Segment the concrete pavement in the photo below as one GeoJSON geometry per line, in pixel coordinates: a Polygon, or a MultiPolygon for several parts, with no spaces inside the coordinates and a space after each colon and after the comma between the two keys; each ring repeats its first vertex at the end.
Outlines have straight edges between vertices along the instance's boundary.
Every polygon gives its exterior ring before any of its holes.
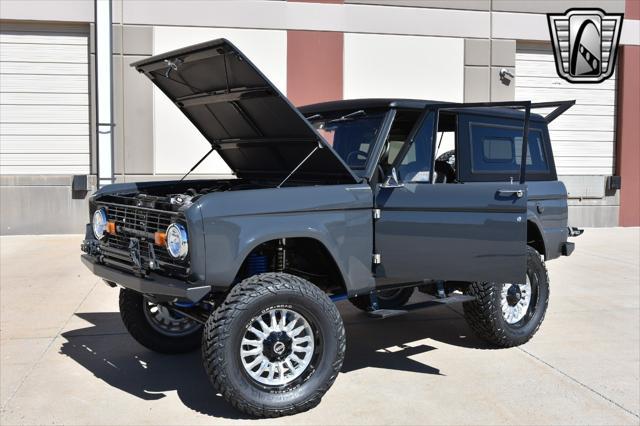
{"type": "Polygon", "coordinates": [[[438,307],[383,321],[371,320],[344,301],[339,304],[347,330],[348,350],[342,373],[317,408],[297,416],[270,420],[250,420],[227,405],[209,386],[197,353],[177,356],[158,355],[139,346],[124,330],[117,308],[117,291],[102,284],[79,263],[80,236],[1,237],[0,278],[0,394],[1,424],[228,424],[233,423],[306,424],[640,424],[640,229],[611,229],[588,229],[576,242],[574,255],[547,263],[551,280],[551,302],[544,324],[531,342],[519,348],[494,351],[472,336],[458,308],[438,307]]]}

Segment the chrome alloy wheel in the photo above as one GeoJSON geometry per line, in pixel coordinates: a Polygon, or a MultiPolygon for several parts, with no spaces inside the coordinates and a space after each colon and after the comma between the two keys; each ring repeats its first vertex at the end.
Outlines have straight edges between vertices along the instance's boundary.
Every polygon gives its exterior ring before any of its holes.
{"type": "Polygon", "coordinates": [[[202,326],[192,319],[182,316],[172,311],[165,306],[150,302],[149,300],[144,302],[144,314],[152,328],[164,335],[174,337],[184,336],[190,334],[202,326]]]}
{"type": "Polygon", "coordinates": [[[308,368],[314,354],[315,344],[313,331],[307,320],[300,314],[290,309],[272,308],[251,319],[247,325],[246,330],[240,345],[240,353],[242,364],[247,374],[260,384],[270,386],[281,386],[289,384],[301,375],[308,368]]]}
{"type": "Polygon", "coordinates": [[[509,324],[515,324],[522,320],[528,312],[531,301],[531,283],[528,275],[527,275],[525,284],[511,284],[509,283],[503,284],[501,295],[501,306],[504,319],[509,324]]]}

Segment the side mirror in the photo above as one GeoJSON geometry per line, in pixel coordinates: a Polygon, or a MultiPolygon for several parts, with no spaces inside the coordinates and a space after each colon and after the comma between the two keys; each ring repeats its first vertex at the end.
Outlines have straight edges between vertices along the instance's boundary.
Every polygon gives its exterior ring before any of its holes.
{"type": "Polygon", "coordinates": [[[381,185],[382,188],[397,188],[404,187],[404,183],[399,183],[398,180],[397,173],[395,168],[396,167],[392,168],[391,173],[387,176],[385,180],[381,185]]]}

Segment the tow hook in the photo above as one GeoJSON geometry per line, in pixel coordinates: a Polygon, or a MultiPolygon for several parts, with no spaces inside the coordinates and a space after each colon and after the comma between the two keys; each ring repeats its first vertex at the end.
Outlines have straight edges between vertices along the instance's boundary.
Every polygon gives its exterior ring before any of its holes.
{"type": "Polygon", "coordinates": [[[584,229],[582,229],[575,227],[568,227],[568,236],[571,237],[576,237],[582,235],[584,231],[584,229]]]}

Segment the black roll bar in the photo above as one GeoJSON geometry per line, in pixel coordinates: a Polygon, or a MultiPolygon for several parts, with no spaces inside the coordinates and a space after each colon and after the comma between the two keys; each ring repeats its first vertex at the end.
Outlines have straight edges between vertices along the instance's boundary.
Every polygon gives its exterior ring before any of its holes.
{"type": "Polygon", "coordinates": [[[576,103],[574,99],[569,101],[563,101],[536,103],[529,101],[513,101],[491,102],[459,103],[452,103],[434,104],[428,105],[425,109],[435,111],[435,118],[432,139],[434,145],[432,150],[433,156],[430,173],[430,182],[434,184],[435,152],[435,142],[437,138],[438,129],[439,115],[441,110],[451,110],[471,108],[492,108],[496,107],[520,109],[524,109],[524,118],[520,170],[519,183],[524,184],[526,176],[526,157],[528,145],[528,138],[531,109],[557,107],[552,111],[543,118],[548,124],[576,103]]]}
{"type": "Polygon", "coordinates": [[[557,107],[543,118],[549,123],[556,119],[559,116],[575,104],[577,102],[574,100],[569,100],[567,101],[544,102],[542,103],[532,103],[530,108],[538,108],[557,107]]]}

